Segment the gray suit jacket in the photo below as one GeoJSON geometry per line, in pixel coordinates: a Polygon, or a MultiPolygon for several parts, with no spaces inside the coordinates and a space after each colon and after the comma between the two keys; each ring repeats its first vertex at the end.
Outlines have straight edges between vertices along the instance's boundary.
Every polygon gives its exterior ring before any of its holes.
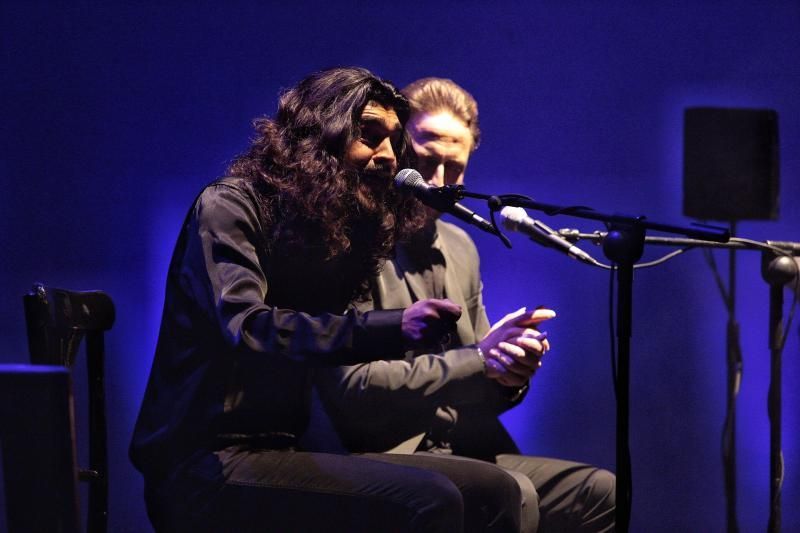
{"type": "MultiPolygon", "coordinates": [[[[487,458],[498,453],[518,453],[517,449],[497,418],[499,413],[517,403],[522,396],[487,379],[474,344],[490,329],[482,299],[482,284],[479,272],[479,259],[474,243],[464,231],[449,223],[437,221],[437,236],[432,246],[441,252],[445,265],[444,296],[463,307],[451,348],[438,353],[409,353],[405,360],[384,360],[351,366],[314,369],[314,412],[305,444],[307,448],[322,451],[386,451],[415,435],[428,432],[434,426],[447,429],[448,439],[457,454],[487,458]]],[[[396,257],[387,263],[377,280],[371,301],[359,305],[362,310],[407,308],[415,301],[430,297],[421,270],[403,247],[398,247],[396,257]]]]}

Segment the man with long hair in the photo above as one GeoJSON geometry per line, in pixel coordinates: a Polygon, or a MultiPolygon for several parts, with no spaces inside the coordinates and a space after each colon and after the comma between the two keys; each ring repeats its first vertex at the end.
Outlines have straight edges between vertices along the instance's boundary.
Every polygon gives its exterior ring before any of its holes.
{"type": "MultiPolygon", "coordinates": [[[[463,309],[453,333],[441,347],[441,354],[418,350],[405,360],[382,361],[325,369],[314,374],[320,402],[316,417],[333,428],[337,438],[333,445],[374,458],[380,452],[397,447],[415,456],[451,457],[461,463],[487,462],[503,468],[519,482],[522,498],[522,531],[608,532],[614,529],[615,478],[612,473],[590,465],[555,459],[523,456],[497,415],[519,404],[527,392],[529,380],[538,369],[551,341],[539,337],[540,343],[511,340],[484,350],[485,368],[474,367],[468,353],[480,348],[490,329],[482,299],[479,259],[474,243],[463,230],[439,219],[439,213],[429,208],[424,226],[405,242],[400,243],[393,258],[387,262],[375,284],[372,299],[376,309],[400,307],[429,298],[448,298],[463,309]],[[511,365],[511,361],[534,364],[511,365]]],[[[462,185],[469,158],[480,142],[477,104],[470,94],[451,80],[425,77],[402,90],[410,101],[411,115],[406,127],[416,155],[415,166],[431,186],[462,185]]],[[[536,310],[531,323],[554,317],[550,310],[536,310]]],[[[331,443],[322,433],[316,438],[320,450],[331,443]]]]}
{"type": "MultiPolygon", "coordinates": [[[[425,299],[395,310],[363,311],[373,280],[399,240],[417,231],[422,221],[418,204],[391,188],[393,174],[408,161],[404,127],[408,114],[407,100],[391,85],[362,68],[337,68],[311,75],[281,96],[276,118],[256,120],[256,137],[248,151],[233,161],[228,176],[206,187],[195,200],[184,222],[169,267],[162,322],[154,361],[130,448],[131,461],[144,474],[147,511],[157,531],[381,531],[460,531],[463,526],[508,529],[519,522],[519,512],[509,503],[520,496],[514,480],[492,465],[465,472],[430,458],[418,468],[356,457],[304,452],[297,441],[308,423],[311,369],[326,365],[354,364],[380,358],[400,358],[409,347],[431,345],[451,329],[461,312],[459,306],[441,299],[425,299]]],[[[509,320],[500,324],[486,342],[487,350],[525,335],[519,323],[509,320]]]]}

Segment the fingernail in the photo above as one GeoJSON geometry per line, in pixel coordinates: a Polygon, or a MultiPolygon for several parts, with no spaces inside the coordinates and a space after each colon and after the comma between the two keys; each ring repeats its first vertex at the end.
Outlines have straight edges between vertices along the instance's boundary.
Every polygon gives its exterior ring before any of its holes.
{"type": "Polygon", "coordinates": [[[535,336],[536,340],[542,341],[543,340],[547,339],[548,335],[548,332],[546,331],[541,331],[543,332],[539,332],[538,335],[535,336]]]}

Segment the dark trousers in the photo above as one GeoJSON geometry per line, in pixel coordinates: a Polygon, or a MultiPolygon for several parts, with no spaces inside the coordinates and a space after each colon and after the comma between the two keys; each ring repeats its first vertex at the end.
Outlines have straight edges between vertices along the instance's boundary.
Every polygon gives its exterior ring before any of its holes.
{"type": "MultiPolygon", "coordinates": [[[[497,455],[494,463],[514,478],[520,490],[520,528],[508,530],[525,533],[609,533],[615,530],[615,517],[616,479],[613,473],[591,465],[558,459],[512,454],[497,455]]],[[[476,464],[492,464],[481,460],[455,455],[447,455],[418,452],[412,455],[365,454],[366,457],[402,464],[414,463],[421,468],[426,467],[421,458],[432,457],[441,460],[454,462],[466,477],[472,475],[476,464]]]]}
{"type": "Polygon", "coordinates": [[[508,471],[529,479],[535,488],[538,502],[538,533],[568,532],[575,533],[605,533],[614,531],[616,502],[616,480],[613,473],[590,465],[557,459],[509,454],[496,456],[496,463],[508,471]]]}
{"type": "Polygon", "coordinates": [[[384,454],[348,455],[285,451],[252,450],[240,447],[231,447],[199,458],[185,465],[169,480],[147,490],[148,512],[157,532],[300,532],[309,531],[356,532],[395,531],[400,532],[519,531],[521,491],[514,478],[496,465],[478,460],[458,460],[433,454],[391,455],[384,454]]]}

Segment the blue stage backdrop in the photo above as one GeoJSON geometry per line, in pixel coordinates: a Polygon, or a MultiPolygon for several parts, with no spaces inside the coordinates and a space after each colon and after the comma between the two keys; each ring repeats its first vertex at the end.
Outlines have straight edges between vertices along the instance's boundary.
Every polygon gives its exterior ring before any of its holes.
{"type": "MultiPolygon", "coordinates": [[[[780,113],[781,209],[779,222],[741,222],[738,234],[751,238],[800,241],[800,4],[796,2],[497,2],[260,2],[29,2],[6,0],[0,4],[1,110],[0,362],[26,362],[27,352],[21,298],[34,280],[73,289],[103,288],[115,298],[119,320],[107,340],[111,469],[111,532],[148,531],[140,477],[127,460],[127,447],[151,363],[161,311],[166,266],[184,213],[200,187],[222,174],[229,159],[248,145],[251,118],[274,113],[278,92],[312,71],[335,65],[363,65],[400,85],[430,75],[450,77],[471,91],[479,101],[484,139],[467,172],[468,186],[475,191],[524,193],[544,202],[586,206],[687,225],[681,209],[683,108],[698,105],[770,108],[780,113]]],[[[631,395],[631,445],[634,481],[632,531],[723,531],[726,523],[720,443],[725,410],[725,308],[701,252],[693,251],[635,275],[631,395]]],[[[553,348],[526,401],[504,418],[526,453],[559,456],[615,467],[615,408],[609,352],[608,276],[513,235],[511,251],[489,236],[473,235],[482,254],[487,306],[492,321],[521,306],[547,304],[560,314],[548,327],[553,348]]],[[[738,317],[741,322],[744,369],[737,419],[739,520],[744,532],[765,530],[769,508],[767,388],[769,380],[768,289],[760,274],[758,252],[738,254],[738,317]]],[[[796,321],[784,352],[784,531],[800,531],[799,353],[796,321]]],[[[595,231],[600,224],[538,214],[550,226],[595,231]]],[[[658,257],[667,249],[649,247],[646,257],[658,257]]],[[[726,254],[717,253],[717,261],[725,271],[726,254]]]]}

